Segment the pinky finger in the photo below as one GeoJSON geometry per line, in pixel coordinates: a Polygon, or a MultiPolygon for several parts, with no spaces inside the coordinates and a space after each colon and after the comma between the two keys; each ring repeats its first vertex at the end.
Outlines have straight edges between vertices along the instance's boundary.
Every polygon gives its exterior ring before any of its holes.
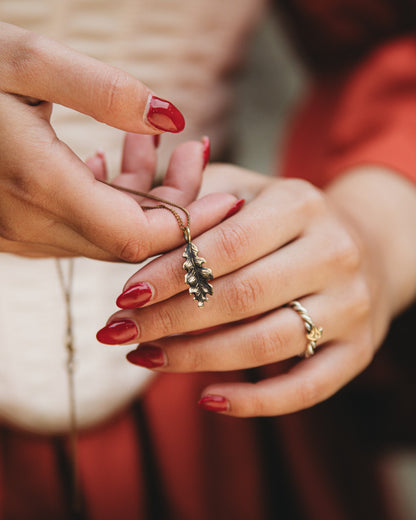
{"type": "Polygon", "coordinates": [[[369,346],[365,348],[349,344],[330,343],[318,350],[315,356],[301,361],[287,372],[261,381],[257,383],[228,383],[211,385],[205,388],[198,404],[203,409],[220,412],[229,415],[241,417],[268,416],[284,415],[308,408],[325,400],[334,394],[368,366],[372,359],[372,350],[369,346]]]}

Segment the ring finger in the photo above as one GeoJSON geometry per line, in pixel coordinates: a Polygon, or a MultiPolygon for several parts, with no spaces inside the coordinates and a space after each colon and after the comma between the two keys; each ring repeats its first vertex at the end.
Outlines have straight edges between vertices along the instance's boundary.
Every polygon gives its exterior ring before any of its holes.
{"type": "MultiPolygon", "coordinates": [[[[275,363],[298,355],[303,356],[308,342],[303,321],[291,308],[283,307],[268,313],[252,321],[227,326],[211,332],[195,336],[179,336],[139,345],[137,349],[128,354],[128,360],[135,364],[149,368],[157,368],[168,372],[225,371],[243,369],[275,363]]],[[[323,327],[324,334],[317,346],[322,346],[324,342],[332,341],[347,331],[349,324],[347,320],[339,321],[333,317],[341,316],[345,309],[344,303],[334,296],[312,295],[302,300],[310,315],[316,317],[318,327],[323,327]]]]}

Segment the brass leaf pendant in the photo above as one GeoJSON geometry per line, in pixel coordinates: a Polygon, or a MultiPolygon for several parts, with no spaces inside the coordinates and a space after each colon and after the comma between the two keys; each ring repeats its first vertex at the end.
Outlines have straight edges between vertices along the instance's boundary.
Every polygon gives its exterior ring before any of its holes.
{"type": "MultiPolygon", "coordinates": [[[[208,300],[207,294],[213,295],[213,289],[211,285],[208,281],[213,279],[212,270],[201,265],[206,261],[202,258],[197,256],[198,250],[196,246],[191,242],[190,223],[190,215],[187,209],[176,203],[172,202],[151,194],[142,192],[119,186],[111,186],[116,189],[138,196],[159,202],[160,204],[153,206],[140,205],[144,211],[159,209],[164,209],[170,211],[174,216],[184,236],[186,242],[186,246],[183,255],[186,259],[182,267],[188,272],[185,276],[185,283],[189,285],[189,292],[193,299],[198,302],[198,307],[204,307],[204,303],[208,300]],[[177,211],[172,208],[177,208],[185,214],[186,218],[185,224],[177,211]]],[[[106,184],[108,184],[104,181],[99,181],[106,184]]]]}
{"type": "Polygon", "coordinates": [[[213,290],[212,285],[207,281],[213,279],[212,270],[203,266],[205,259],[198,256],[198,249],[192,242],[188,241],[187,242],[183,256],[186,260],[183,265],[183,269],[187,271],[185,275],[185,283],[189,285],[189,292],[198,303],[198,307],[204,307],[204,302],[208,300],[207,294],[213,295],[213,290]]]}

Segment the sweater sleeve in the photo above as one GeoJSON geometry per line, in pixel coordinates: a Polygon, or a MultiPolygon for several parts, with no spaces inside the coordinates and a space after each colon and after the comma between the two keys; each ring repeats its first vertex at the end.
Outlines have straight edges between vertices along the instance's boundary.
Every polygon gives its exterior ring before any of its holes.
{"type": "MultiPolygon", "coordinates": [[[[289,138],[286,158],[284,162],[284,173],[288,176],[305,177],[321,187],[352,168],[367,164],[386,166],[416,183],[416,36],[408,33],[403,24],[401,36],[397,13],[391,17],[389,26],[383,16],[379,25],[388,36],[380,38],[381,30],[375,32],[374,41],[370,46],[369,34],[360,39],[361,30],[355,30],[356,38],[352,44],[353,52],[349,59],[345,59],[348,40],[344,35],[337,44],[336,32],[332,31],[326,38],[334,45],[332,54],[322,45],[315,44],[309,64],[318,60],[320,49],[323,57],[323,66],[310,67],[313,79],[311,91],[295,118],[289,138]],[[339,50],[339,61],[331,67],[328,63],[337,56],[339,50]],[[357,51],[361,42],[361,54],[357,51]]],[[[362,10],[357,10],[355,19],[356,27],[362,27],[358,13],[364,16],[362,10]]],[[[362,3],[375,6],[382,3],[373,1],[362,3]]],[[[381,8],[373,12],[375,21],[381,8]]],[[[331,18],[332,25],[337,19],[331,18]]]]}

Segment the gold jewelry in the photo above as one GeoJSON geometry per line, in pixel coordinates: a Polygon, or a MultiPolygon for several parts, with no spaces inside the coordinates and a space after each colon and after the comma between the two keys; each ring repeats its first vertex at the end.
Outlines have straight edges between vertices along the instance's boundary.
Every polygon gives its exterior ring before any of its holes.
{"type": "Polygon", "coordinates": [[[306,309],[297,301],[292,301],[286,305],[290,307],[294,310],[300,315],[303,320],[305,326],[306,332],[306,337],[308,341],[307,346],[304,352],[303,357],[308,358],[314,355],[317,345],[317,341],[322,337],[323,333],[322,327],[316,327],[308,313],[306,309]]]}
{"type": "Polygon", "coordinates": [[[68,382],[69,414],[69,430],[70,452],[71,476],[71,505],[74,518],[80,510],[80,493],[78,471],[78,455],[77,451],[78,439],[78,431],[76,411],[75,388],[74,378],[75,364],[75,351],[73,339],[72,297],[72,292],[74,268],[74,259],[68,259],[68,271],[66,281],[61,260],[55,257],[55,263],[60,284],[65,304],[66,319],[65,346],[67,354],[66,370],[68,382]]]}
{"type": "MultiPolygon", "coordinates": [[[[66,321],[65,344],[67,355],[66,368],[68,383],[69,409],[69,428],[72,495],[71,499],[72,513],[76,516],[80,511],[81,506],[78,467],[78,455],[77,451],[78,437],[78,431],[76,407],[74,373],[75,369],[75,351],[73,337],[72,299],[72,291],[74,268],[74,260],[69,258],[67,278],[65,279],[62,263],[59,258],[55,258],[55,264],[65,304],[66,321]]],[[[186,270],[185,281],[189,286],[189,292],[198,303],[198,307],[203,307],[208,294],[213,295],[213,288],[209,282],[213,277],[211,269],[201,266],[206,260],[197,256],[198,250],[191,240],[190,225],[190,214],[186,209],[179,205],[156,196],[126,188],[109,184],[104,181],[99,181],[119,190],[162,203],[154,206],[141,206],[143,210],[166,209],[173,214],[184,236],[186,246],[183,255],[186,259],[182,268],[186,270]],[[186,219],[185,225],[179,214],[173,207],[177,208],[185,213],[186,219]]]]}
{"type": "Polygon", "coordinates": [[[190,225],[190,214],[184,207],[151,194],[138,191],[107,183],[104,181],[100,181],[118,190],[159,202],[162,204],[151,206],[141,206],[142,210],[164,209],[168,210],[174,215],[186,241],[186,246],[183,255],[186,260],[183,264],[183,269],[187,271],[185,275],[185,283],[189,285],[189,292],[198,303],[198,307],[204,307],[204,303],[208,300],[207,294],[213,295],[213,289],[209,281],[213,279],[212,270],[201,265],[205,263],[205,259],[197,256],[198,250],[191,240],[190,225]],[[173,207],[180,209],[186,215],[186,223],[184,224],[182,219],[178,213],[173,207]]]}
{"type": "MultiPolygon", "coordinates": [[[[110,184],[104,181],[100,181],[118,190],[162,203],[154,206],[141,206],[143,210],[166,209],[173,214],[184,236],[186,246],[183,255],[186,259],[182,268],[186,270],[185,281],[189,286],[189,292],[198,303],[198,307],[203,307],[208,294],[213,295],[213,288],[209,282],[213,277],[211,269],[201,266],[206,260],[197,256],[198,250],[191,240],[190,225],[190,214],[184,207],[151,194],[146,193],[110,184]],[[185,225],[179,214],[173,207],[177,208],[185,214],[186,218],[185,225]]],[[[66,282],[61,260],[55,257],[55,263],[62,292],[65,303],[66,319],[66,325],[65,346],[67,354],[66,368],[68,381],[69,409],[69,431],[71,454],[72,505],[73,513],[78,513],[80,509],[80,496],[78,470],[77,440],[78,434],[74,380],[75,362],[75,351],[73,339],[73,325],[71,301],[72,297],[72,288],[74,265],[73,259],[69,260],[67,279],[66,282]]]]}

